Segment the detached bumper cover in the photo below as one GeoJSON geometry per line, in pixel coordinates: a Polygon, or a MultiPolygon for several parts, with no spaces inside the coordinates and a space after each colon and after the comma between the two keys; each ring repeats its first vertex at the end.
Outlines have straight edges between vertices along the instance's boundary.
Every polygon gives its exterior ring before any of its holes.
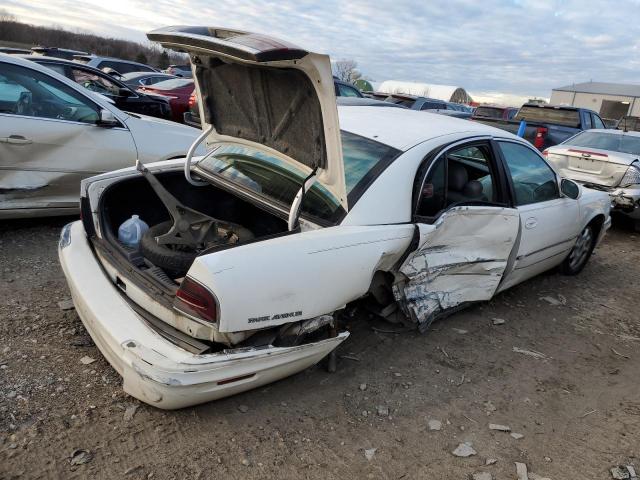
{"type": "Polygon", "coordinates": [[[612,203],[612,210],[618,212],[625,214],[636,219],[640,219],[640,188],[617,188],[609,191],[612,203]]]}
{"type": "Polygon", "coordinates": [[[212,354],[194,355],[164,339],[148,326],[130,307],[102,270],[89,245],[82,225],[79,221],[69,225],[59,251],[60,261],[70,289],[77,313],[96,344],[104,356],[123,378],[123,388],[129,394],[148,404],[165,409],[181,408],[213,400],[245,391],[283,378],[298,372],[318,362],[349,336],[346,331],[333,338],[301,346],[235,349],[212,354]]]}

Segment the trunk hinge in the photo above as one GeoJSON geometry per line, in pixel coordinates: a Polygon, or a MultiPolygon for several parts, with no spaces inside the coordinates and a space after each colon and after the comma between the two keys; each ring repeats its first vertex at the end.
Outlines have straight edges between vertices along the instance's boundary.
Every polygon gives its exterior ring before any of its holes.
{"type": "Polygon", "coordinates": [[[288,230],[291,231],[295,229],[298,225],[298,221],[302,202],[307,191],[312,187],[316,180],[316,175],[318,167],[315,167],[309,175],[303,182],[301,187],[294,198],[289,212],[288,223],[288,230]]]}

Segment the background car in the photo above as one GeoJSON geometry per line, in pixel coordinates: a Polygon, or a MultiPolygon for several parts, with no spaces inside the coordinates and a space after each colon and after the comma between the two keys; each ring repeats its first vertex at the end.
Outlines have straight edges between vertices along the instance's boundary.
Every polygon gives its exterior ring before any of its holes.
{"type": "Polygon", "coordinates": [[[362,98],[363,96],[359,89],[353,85],[347,82],[342,81],[334,77],[335,93],[336,97],[353,97],[362,98]]]}
{"type": "Polygon", "coordinates": [[[74,55],[73,59],[76,61],[97,69],[110,68],[121,74],[132,72],[139,72],[143,71],[152,72],[158,72],[155,68],[141,63],[117,58],[105,57],[89,54],[84,54],[82,55],[74,55]]]}
{"type": "Polygon", "coordinates": [[[192,74],[191,65],[187,64],[188,65],[171,65],[163,72],[176,76],[186,78],[192,78],[192,74]]]}
{"type": "Polygon", "coordinates": [[[609,193],[614,213],[624,214],[634,220],[635,230],[640,231],[640,132],[609,129],[593,129],[579,133],[561,144],[551,147],[543,152],[551,164],[564,176],[591,188],[609,193]]]}
{"type": "Polygon", "coordinates": [[[169,79],[178,78],[177,76],[170,74],[158,72],[153,73],[151,72],[130,72],[122,75],[122,82],[134,89],[136,89],[142,86],[149,86],[169,79]]]}
{"type": "Polygon", "coordinates": [[[475,110],[471,118],[473,119],[482,118],[494,118],[496,119],[511,120],[516,114],[519,108],[515,107],[507,107],[488,105],[479,105],[475,110]]]}
{"type": "Polygon", "coordinates": [[[153,85],[140,87],[137,91],[146,94],[153,94],[167,99],[170,104],[172,115],[172,119],[177,122],[184,122],[184,114],[189,108],[189,99],[194,90],[194,82],[192,79],[180,78],[174,78],[153,84],[153,85]]]}
{"type": "Polygon", "coordinates": [[[151,162],[184,156],[200,131],[173,122],[122,112],[108,100],[87,90],[68,78],[45,66],[14,56],[0,54],[0,164],[0,219],[76,214],[79,209],[78,193],[81,180],[94,174],[134,165],[136,159],[151,162]]]}
{"type": "Polygon", "coordinates": [[[31,52],[34,54],[41,55],[49,57],[71,60],[73,59],[75,55],[88,55],[88,53],[76,50],[54,47],[46,47],[40,46],[31,48],[31,52]]]}
{"type": "Polygon", "coordinates": [[[47,67],[63,75],[81,85],[88,90],[98,93],[112,100],[120,110],[167,119],[171,119],[171,108],[168,99],[137,92],[117,79],[100,70],[72,61],[42,56],[23,56],[23,58],[47,67]]]}
{"type": "Polygon", "coordinates": [[[471,110],[462,105],[431,98],[405,94],[391,94],[384,101],[402,105],[412,110],[427,111],[434,113],[442,114],[459,118],[470,118],[472,114],[471,110]]]}
{"type": "Polygon", "coordinates": [[[523,137],[532,143],[540,152],[547,148],[560,143],[581,131],[596,128],[606,128],[598,113],[588,109],[561,105],[553,105],[533,103],[527,103],[520,108],[512,120],[486,117],[475,117],[474,121],[483,123],[515,134],[519,131],[522,119],[526,121],[526,126],[523,137]]]}

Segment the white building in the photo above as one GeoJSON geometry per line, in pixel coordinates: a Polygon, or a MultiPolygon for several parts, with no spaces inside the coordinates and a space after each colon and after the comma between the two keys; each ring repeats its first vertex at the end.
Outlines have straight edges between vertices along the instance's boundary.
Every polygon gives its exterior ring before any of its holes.
{"type": "Polygon", "coordinates": [[[555,105],[567,105],[590,109],[599,113],[602,118],[619,120],[624,115],[640,116],[640,85],[610,83],[600,82],[586,82],[552,89],[551,103],[555,105]]]}

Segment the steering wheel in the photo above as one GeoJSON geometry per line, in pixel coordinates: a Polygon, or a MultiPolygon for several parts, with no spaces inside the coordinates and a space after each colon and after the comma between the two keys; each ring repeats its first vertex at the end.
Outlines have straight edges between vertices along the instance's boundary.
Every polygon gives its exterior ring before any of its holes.
{"type": "Polygon", "coordinates": [[[20,96],[13,109],[13,113],[19,115],[33,115],[33,111],[32,96],[31,92],[21,92],[20,96]]]}

